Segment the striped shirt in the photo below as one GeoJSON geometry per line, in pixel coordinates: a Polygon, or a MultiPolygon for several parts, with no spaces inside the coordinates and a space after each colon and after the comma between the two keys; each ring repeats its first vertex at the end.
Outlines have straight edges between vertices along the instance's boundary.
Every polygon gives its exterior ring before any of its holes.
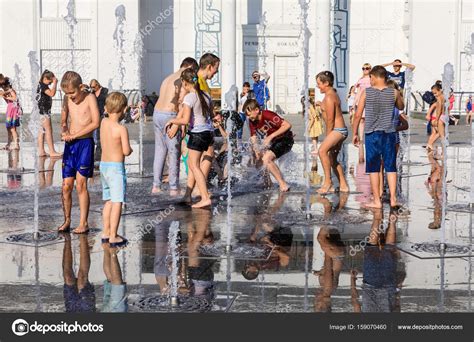
{"type": "Polygon", "coordinates": [[[395,102],[395,89],[391,88],[385,88],[381,90],[372,87],[366,88],[365,117],[365,132],[366,134],[378,131],[382,131],[386,133],[392,133],[396,131],[393,123],[393,119],[395,102]]]}

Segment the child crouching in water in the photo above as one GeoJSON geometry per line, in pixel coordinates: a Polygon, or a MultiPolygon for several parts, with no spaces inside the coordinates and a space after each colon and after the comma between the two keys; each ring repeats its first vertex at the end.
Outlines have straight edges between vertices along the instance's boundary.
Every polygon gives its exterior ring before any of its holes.
{"type": "Polygon", "coordinates": [[[124,117],[127,106],[127,98],[122,93],[114,92],[106,97],[105,109],[109,116],[102,120],[100,131],[100,136],[102,151],[100,166],[101,178],[103,190],[103,199],[105,203],[103,211],[103,226],[102,243],[110,243],[110,247],[123,247],[127,245],[128,241],[117,234],[119,224],[122,210],[122,205],[125,201],[126,187],[126,176],[124,163],[125,157],[130,155],[133,151],[130,145],[128,132],[126,127],[120,124],[124,117]]]}
{"type": "Polygon", "coordinates": [[[211,205],[211,199],[207,187],[207,180],[202,169],[202,162],[212,162],[214,151],[213,145],[214,141],[214,128],[212,122],[213,113],[212,108],[212,102],[210,96],[201,90],[199,85],[197,73],[191,69],[187,69],[182,72],[181,78],[183,87],[187,93],[184,98],[182,107],[177,117],[168,121],[165,127],[167,130],[173,125],[185,125],[190,124],[188,132],[189,136],[189,140],[187,145],[189,152],[189,170],[186,193],[184,199],[186,203],[191,203],[191,195],[195,185],[197,184],[202,199],[191,207],[196,208],[203,208],[211,205]]]}

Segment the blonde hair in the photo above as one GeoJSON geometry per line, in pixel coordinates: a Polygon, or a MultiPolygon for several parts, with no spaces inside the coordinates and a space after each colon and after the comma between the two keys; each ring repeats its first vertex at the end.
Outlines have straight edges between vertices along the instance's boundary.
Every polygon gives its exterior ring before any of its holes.
{"type": "Polygon", "coordinates": [[[81,76],[77,73],[73,71],[66,71],[61,80],[61,87],[63,90],[70,86],[71,86],[76,89],[81,87],[81,86],[83,82],[81,76]]]}
{"type": "Polygon", "coordinates": [[[372,68],[371,64],[369,63],[365,63],[364,62],[363,67],[368,67],[372,68]]]}
{"type": "Polygon", "coordinates": [[[109,114],[114,113],[119,113],[121,114],[126,108],[128,104],[128,101],[125,95],[119,92],[113,92],[108,95],[106,99],[105,104],[106,109],[109,114]]]}

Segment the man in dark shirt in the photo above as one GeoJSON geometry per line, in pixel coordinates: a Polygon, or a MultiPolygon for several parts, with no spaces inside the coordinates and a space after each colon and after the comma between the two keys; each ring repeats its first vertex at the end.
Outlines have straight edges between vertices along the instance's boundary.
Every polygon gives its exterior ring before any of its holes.
{"type": "Polygon", "coordinates": [[[392,62],[381,65],[384,67],[393,66],[394,72],[388,72],[388,78],[389,80],[393,80],[398,84],[400,88],[404,89],[405,85],[405,71],[401,71],[401,67],[405,67],[413,71],[417,68],[413,65],[408,63],[402,63],[401,59],[396,59],[392,62]]]}
{"type": "MultiPolygon", "coordinates": [[[[105,101],[108,94],[108,89],[101,86],[99,82],[95,79],[90,80],[90,88],[96,97],[97,99],[100,116],[101,121],[103,119],[105,110],[105,101]]],[[[101,154],[100,135],[100,125],[94,132],[94,140],[96,147],[94,161],[100,161],[101,154]]]]}

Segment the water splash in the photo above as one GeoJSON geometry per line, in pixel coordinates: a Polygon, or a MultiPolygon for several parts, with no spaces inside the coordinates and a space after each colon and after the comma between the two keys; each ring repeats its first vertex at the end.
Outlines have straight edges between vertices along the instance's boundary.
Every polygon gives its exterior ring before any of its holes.
{"type": "Polygon", "coordinates": [[[168,286],[170,290],[170,297],[171,301],[177,300],[178,294],[178,259],[179,261],[178,252],[178,241],[179,225],[179,221],[173,221],[170,226],[168,235],[169,245],[169,249],[168,253],[171,258],[171,269],[170,276],[168,280],[168,286]]]}
{"type": "Polygon", "coordinates": [[[39,172],[37,140],[41,126],[41,120],[37,100],[36,86],[40,76],[40,68],[35,51],[30,51],[28,55],[30,65],[31,85],[31,96],[32,108],[28,127],[33,137],[34,161],[35,178],[34,185],[34,222],[33,231],[35,238],[39,233],[39,172]]]}
{"type": "Polygon", "coordinates": [[[143,68],[144,44],[142,34],[138,33],[134,42],[134,54],[137,60],[137,81],[138,97],[138,101],[137,105],[140,107],[138,109],[140,113],[139,126],[139,171],[140,175],[144,175],[143,158],[143,119],[144,113],[141,113],[143,109],[141,105],[142,94],[144,94],[143,83],[143,76],[142,72],[143,68]]]}
{"type": "Polygon", "coordinates": [[[108,80],[108,86],[107,86],[110,93],[114,88],[113,87],[113,80],[112,78],[108,80]]]}
{"type": "Polygon", "coordinates": [[[76,17],[75,16],[76,5],[75,4],[75,0],[69,0],[67,6],[67,15],[63,17],[69,29],[69,32],[68,37],[70,42],[71,56],[71,70],[75,70],[75,30],[78,22],[76,17]]]}
{"type": "Polygon", "coordinates": [[[309,60],[309,42],[311,35],[308,24],[309,0],[299,0],[301,25],[300,28],[300,37],[303,37],[302,51],[304,71],[304,81],[301,93],[304,98],[304,134],[305,138],[304,143],[304,169],[306,189],[306,197],[305,199],[306,215],[308,219],[310,216],[310,194],[311,190],[310,186],[309,167],[309,136],[308,132],[309,126],[309,60]]]}
{"type": "Polygon", "coordinates": [[[260,50],[258,54],[262,59],[262,63],[261,68],[263,70],[264,76],[264,91],[263,96],[264,94],[264,100],[265,108],[267,108],[267,96],[266,92],[267,82],[266,78],[267,60],[267,51],[266,32],[268,24],[267,17],[267,13],[265,10],[261,16],[260,21],[259,34],[261,38],[261,44],[259,41],[259,50],[260,50]]]}
{"type": "Polygon", "coordinates": [[[449,99],[451,88],[453,84],[454,78],[454,68],[451,63],[447,63],[444,67],[444,71],[442,77],[443,91],[445,99],[445,111],[444,115],[446,119],[445,132],[445,137],[441,140],[443,152],[443,164],[442,187],[442,212],[441,225],[442,243],[445,243],[446,214],[447,198],[447,163],[448,157],[449,135],[449,120],[448,116],[449,110],[449,99]]]}
{"type": "MultiPolygon", "coordinates": [[[[19,104],[25,103],[23,101],[22,92],[24,88],[23,83],[24,85],[24,76],[22,71],[17,62],[14,65],[14,73],[13,86],[15,90],[16,88],[18,101],[19,104]]],[[[20,146],[23,146],[24,139],[23,116],[22,114],[19,119],[20,119],[20,135],[19,133],[20,146]]],[[[22,168],[23,166],[23,149],[20,149],[19,154],[20,152],[20,164],[22,168]]]]}
{"type": "Polygon", "coordinates": [[[233,122],[231,119],[231,115],[230,113],[227,123],[227,142],[228,146],[227,157],[227,167],[228,171],[227,178],[227,222],[226,243],[226,247],[229,252],[231,247],[232,229],[232,209],[231,205],[232,199],[232,193],[231,189],[232,179],[233,174],[232,173],[232,161],[233,157],[232,134],[233,122]]]}
{"type": "Polygon", "coordinates": [[[115,47],[119,55],[119,61],[118,70],[120,77],[119,90],[123,90],[124,83],[126,70],[125,67],[125,61],[124,54],[125,56],[124,46],[125,40],[124,35],[125,31],[124,30],[126,18],[126,10],[123,4],[116,7],[115,12],[116,22],[116,26],[115,30],[113,34],[113,38],[115,43],[115,47]]]}

